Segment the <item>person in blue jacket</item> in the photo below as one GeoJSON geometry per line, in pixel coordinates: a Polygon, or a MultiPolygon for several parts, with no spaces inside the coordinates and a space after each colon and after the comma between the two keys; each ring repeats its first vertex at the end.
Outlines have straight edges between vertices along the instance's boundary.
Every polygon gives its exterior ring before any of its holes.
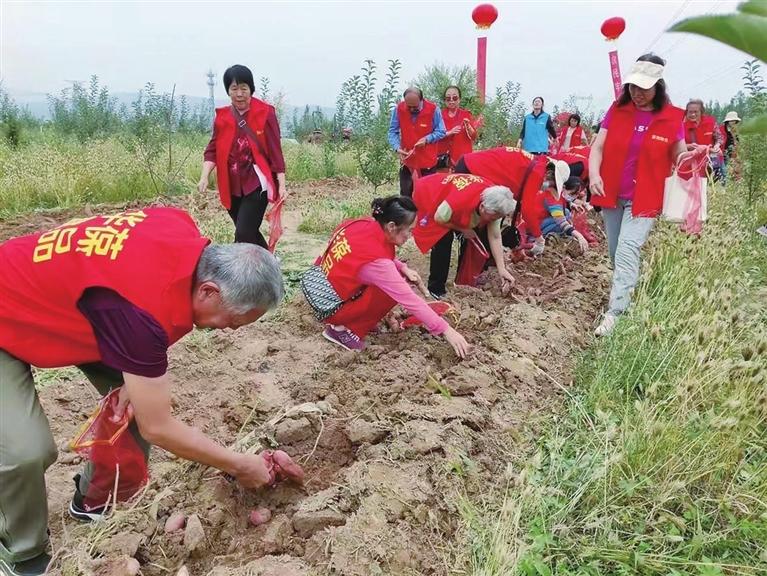
{"type": "Polygon", "coordinates": [[[525,116],[517,146],[532,154],[547,154],[551,140],[556,139],[556,132],[550,115],[543,111],[544,99],[539,96],[534,98],[533,103],[533,112],[525,116]]]}

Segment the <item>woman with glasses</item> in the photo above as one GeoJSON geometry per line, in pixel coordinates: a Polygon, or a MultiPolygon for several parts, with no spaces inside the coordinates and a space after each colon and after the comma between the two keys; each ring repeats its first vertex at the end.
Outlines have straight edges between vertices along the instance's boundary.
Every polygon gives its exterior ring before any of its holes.
{"type": "Polygon", "coordinates": [[[441,110],[446,130],[446,137],[438,142],[440,166],[452,169],[463,155],[473,151],[473,142],[477,137],[476,125],[473,115],[468,110],[460,108],[461,92],[459,86],[448,86],[443,96],[446,107],[441,110]]]}

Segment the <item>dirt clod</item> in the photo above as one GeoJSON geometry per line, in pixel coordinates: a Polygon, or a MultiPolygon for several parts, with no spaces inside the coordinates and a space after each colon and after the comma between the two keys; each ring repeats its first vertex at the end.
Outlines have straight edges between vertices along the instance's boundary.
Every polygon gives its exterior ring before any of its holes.
{"type": "Polygon", "coordinates": [[[296,444],[313,436],[314,434],[310,420],[304,416],[296,419],[286,419],[277,424],[275,432],[275,437],[278,443],[282,445],[291,445],[296,444]]]}
{"type": "Polygon", "coordinates": [[[358,419],[351,422],[347,427],[347,433],[350,440],[353,444],[369,443],[374,444],[383,439],[389,432],[388,430],[379,423],[371,422],[362,419],[358,419]]]}
{"type": "Polygon", "coordinates": [[[139,562],[134,558],[123,555],[121,556],[95,561],[92,566],[94,576],[136,576],[139,572],[141,567],[139,562]]]}
{"type": "Polygon", "coordinates": [[[286,550],[289,544],[290,538],[293,532],[293,528],[290,518],[286,515],[276,515],[266,528],[266,532],[261,540],[264,551],[268,554],[275,554],[286,550]]]}
{"type": "Polygon", "coordinates": [[[304,511],[300,510],[296,512],[292,519],[293,527],[301,537],[306,538],[319,531],[329,526],[342,526],[346,521],[345,516],[341,513],[334,510],[326,509],[317,511],[304,511]]]}
{"type": "Polygon", "coordinates": [[[140,546],[145,539],[143,534],[128,532],[119,533],[104,541],[99,547],[100,551],[105,555],[112,554],[120,554],[131,558],[135,556],[140,546]]]}
{"type": "Polygon", "coordinates": [[[205,534],[199,517],[196,514],[192,514],[187,520],[184,536],[184,546],[186,550],[190,554],[200,549],[204,546],[205,534]]]}

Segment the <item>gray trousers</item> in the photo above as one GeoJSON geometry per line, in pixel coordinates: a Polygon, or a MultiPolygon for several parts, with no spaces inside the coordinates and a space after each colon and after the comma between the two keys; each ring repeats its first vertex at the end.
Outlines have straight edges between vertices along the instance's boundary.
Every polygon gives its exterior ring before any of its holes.
{"type": "Polygon", "coordinates": [[[631,211],[632,201],[618,200],[617,207],[612,209],[606,208],[601,209],[607,237],[609,254],[613,267],[613,275],[608,307],[608,313],[615,316],[622,314],[629,307],[631,294],[639,279],[641,259],[641,249],[645,243],[655,223],[655,218],[633,217],[631,211]]]}
{"type": "MultiPolygon", "coordinates": [[[[46,551],[48,517],[47,500],[44,473],[57,459],[57,450],[48,421],[39,401],[30,366],[0,349],[0,557],[12,564],[33,558],[46,551]]],[[[78,366],[102,396],[123,384],[122,373],[99,363],[78,366]]],[[[87,462],[81,476],[79,488],[82,494],[86,494],[93,472],[93,466],[87,462]]],[[[129,429],[148,458],[149,445],[140,435],[134,420],[129,429]]]]}

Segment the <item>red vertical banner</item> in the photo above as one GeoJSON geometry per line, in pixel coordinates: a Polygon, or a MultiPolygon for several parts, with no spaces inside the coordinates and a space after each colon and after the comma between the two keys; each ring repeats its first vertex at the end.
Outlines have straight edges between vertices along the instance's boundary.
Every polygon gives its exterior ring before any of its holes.
{"type": "Polygon", "coordinates": [[[615,98],[617,101],[622,91],[622,82],[619,63],[618,54],[617,50],[613,50],[609,52],[609,56],[611,73],[611,77],[613,85],[615,98]]]}
{"type": "Polygon", "coordinates": [[[486,87],[486,67],[487,45],[487,37],[479,37],[477,44],[477,90],[480,103],[485,103],[486,87]]]}

